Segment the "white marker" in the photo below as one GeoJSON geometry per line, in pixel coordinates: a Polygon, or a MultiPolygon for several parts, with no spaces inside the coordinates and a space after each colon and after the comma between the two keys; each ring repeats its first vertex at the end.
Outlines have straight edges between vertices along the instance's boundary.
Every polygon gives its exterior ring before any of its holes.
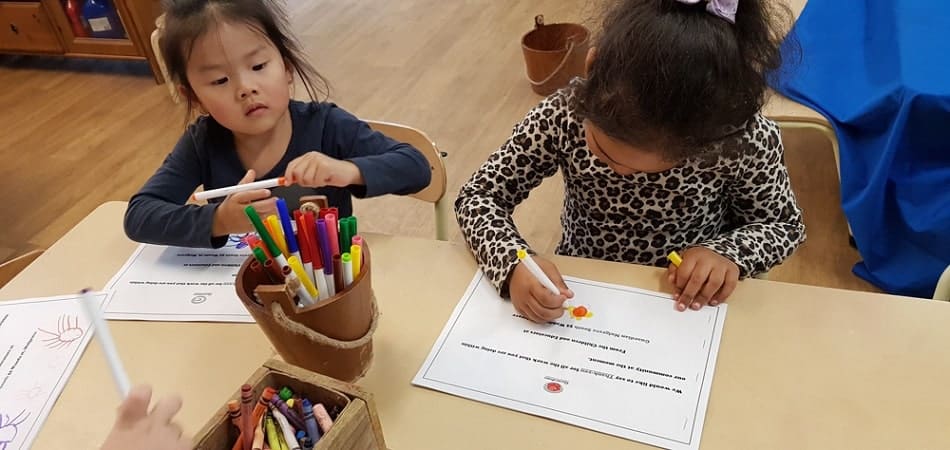
{"type": "Polygon", "coordinates": [[[333,273],[327,273],[325,268],[324,270],[325,282],[327,286],[327,292],[328,298],[336,295],[335,286],[335,281],[333,273]]]}
{"type": "Polygon", "coordinates": [[[331,297],[327,282],[327,277],[324,275],[322,267],[314,270],[314,278],[316,281],[318,292],[318,296],[319,300],[325,300],[331,297]]]}
{"type": "Polygon", "coordinates": [[[542,285],[555,295],[561,295],[560,291],[553,282],[542,270],[524,249],[518,249],[517,254],[520,261],[525,264],[525,267],[540,281],[542,285]]]}
{"type": "MultiPolygon", "coordinates": [[[[315,281],[315,279],[312,264],[311,262],[305,262],[307,263],[303,263],[304,272],[310,279],[315,281]]],[[[319,287],[317,287],[317,288],[319,292],[319,287]]]]}
{"type": "Polygon", "coordinates": [[[130,382],[119,357],[114,341],[105,321],[102,316],[98,303],[88,288],[81,291],[82,297],[81,302],[83,305],[87,316],[95,333],[96,339],[100,344],[110,369],[121,398],[126,398],[130,389],[130,382]]]}
{"type": "Polygon", "coordinates": [[[306,307],[314,304],[315,301],[299,278],[292,272],[286,276],[286,283],[290,284],[294,288],[296,293],[299,298],[299,307],[306,307]]]}
{"type": "Polygon", "coordinates": [[[287,186],[284,176],[276,178],[243,184],[240,184],[228,187],[193,193],[192,200],[205,200],[213,198],[223,197],[235,193],[258,189],[267,189],[279,186],[287,186]]]}
{"type": "Polygon", "coordinates": [[[341,256],[342,265],[343,269],[343,282],[344,288],[349,286],[353,281],[352,259],[349,253],[343,253],[341,256]]]}

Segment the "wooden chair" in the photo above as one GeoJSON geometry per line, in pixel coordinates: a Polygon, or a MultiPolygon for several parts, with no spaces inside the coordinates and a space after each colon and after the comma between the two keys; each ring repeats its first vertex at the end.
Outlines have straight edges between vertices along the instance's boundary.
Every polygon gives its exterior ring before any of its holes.
{"type": "MultiPolygon", "coordinates": [[[[770,117],[779,125],[782,130],[808,129],[817,131],[826,136],[831,143],[833,153],[840,184],[840,164],[839,145],[834,131],[828,123],[820,119],[812,118],[785,116],[770,117]]],[[[950,301],[950,266],[948,266],[939,279],[932,299],[938,300],[950,301]]],[[[851,229],[848,223],[849,234],[851,229]]]]}
{"type": "Polygon", "coordinates": [[[938,281],[935,290],[933,297],[933,300],[950,301],[950,265],[944,271],[938,281]]]}
{"type": "Polygon", "coordinates": [[[167,88],[174,103],[179,103],[181,99],[174,83],[169,76],[166,65],[161,53],[160,46],[160,41],[163,33],[164,23],[164,13],[155,20],[156,29],[151,33],[151,45],[157,64],[164,79],[167,88]]]}
{"type": "MultiPolygon", "coordinates": [[[[838,151],[838,142],[833,129],[825,122],[817,118],[813,118],[790,116],[770,116],[769,119],[774,120],[783,132],[795,130],[813,130],[817,131],[826,137],[831,144],[833,153],[840,184],[840,167],[838,151]]],[[[768,279],[768,272],[756,276],[756,278],[763,279],[768,279]]],[[[850,232],[850,225],[848,224],[849,234],[850,232]]]]}
{"type": "Polygon", "coordinates": [[[815,130],[826,136],[831,143],[832,149],[837,171],[840,181],[840,165],[839,146],[836,135],[832,127],[822,119],[814,118],[786,116],[775,116],[769,118],[777,123],[782,130],[807,129],[815,130]]]}
{"type": "MultiPolygon", "coordinates": [[[[835,133],[833,129],[828,123],[821,119],[815,118],[786,116],[769,117],[776,122],[783,131],[787,130],[806,129],[818,131],[826,137],[831,144],[833,155],[835,161],[838,178],[840,185],[840,165],[839,144],[835,133]]],[[[849,235],[851,230],[850,224],[848,224],[849,235]]]]}
{"type": "Polygon", "coordinates": [[[44,250],[36,249],[22,255],[0,264],[0,287],[4,286],[38,257],[43,254],[44,250]]]}
{"type": "Polygon", "coordinates": [[[436,239],[446,241],[448,235],[446,217],[450,214],[445,197],[447,177],[443,159],[443,154],[432,140],[423,132],[417,129],[404,125],[379,121],[366,120],[372,129],[381,133],[395,140],[411,145],[420,151],[428,161],[431,172],[431,180],[429,185],[421,191],[411,195],[411,197],[434,204],[434,218],[436,233],[436,239]]]}

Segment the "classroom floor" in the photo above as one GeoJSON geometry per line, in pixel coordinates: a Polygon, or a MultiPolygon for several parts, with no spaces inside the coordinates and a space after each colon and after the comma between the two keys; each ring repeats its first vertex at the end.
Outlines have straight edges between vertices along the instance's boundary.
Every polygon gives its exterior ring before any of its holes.
{"type": "MultiPolygon", "coordinates": [[[[331,100],[361,117],[405,123],[426,131],[449,156],[445,162],[448,174],[448,199],[453,201],[462,182],[502,143],[525,112],[541,100],[526,83],[519,37],[533,26],[533,16],[543,12],[548,22],[579,21],[595,26],[600,3],[588,0],[540,0],[535,2],[406,0],[402,1],[364,0],[359,2],[287,0],[294,28],[316,68],[332,82],[331,100]]],[[[182,133],[185,116],[181,106],[172,103],[165,86],[155,84],[145,63],[21,56],[0,56],[0,100],[0,104],[15,106],[0,109],[0,161],[0,197],[8,218],[0,238],[0,262],[32,249],[48,247],[103,201],[128,199],[156,169],[182,133]]],[[[849,272],[859,256],[847,243],[847,227],[838,201],[839,193],[833,158],[817,135],[805,133],[789,143],[788,165],[805,214],[809,240],[787,263],[769,273],[773,280],[858,290],[876,290],[849,272]]],[[[390,197],[357,203],[362,230],[423,237],[433,236],[432,207],[414,200],[390,197]]],[[[538,252],[553,252],[559,237],[560,178],[548,179],[515,214],[519,227],[538,252]]],[[[793,12],[800,12],[805,0],[790,0],[793,12]]],[[[451,240],[460,240],[452,217],[451,240]]],[[[780,104],[769,111],[787,113],[780,104]]]]}

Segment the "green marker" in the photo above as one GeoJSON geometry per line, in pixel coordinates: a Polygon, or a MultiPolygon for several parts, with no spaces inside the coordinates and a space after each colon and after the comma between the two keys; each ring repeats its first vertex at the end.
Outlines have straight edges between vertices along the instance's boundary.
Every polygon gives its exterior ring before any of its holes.
{"type": "Polygon", "coordinates": [[[292,398],[293,394],[291,390],[287,387],[286,386],[280,389],[279,394],[278,394],[280,399],[286,402],[288,399],[292,398]]]}
{"type": "Polygon", "coordinates": [[[349,227],[349,222],[351,217],[344,217],[339,220],[339,236],[340,250],[342,254],[345,250],[349,247],[345,245],[348,243],[349,227]]]}
{"type": "Polygon", "coordinates": [[[252,251],[255,257],[262,265],[265,264],[268,259],[267,255],[264,252],[260,247],[253,247],[252,251]]]}
{"type": "Polygon", "coordinates": [[[284,256],[267,230],[253,206],[248,206],[244,209],[247,216],[248,216],[256,230],[272,255],[274,255],[274,260],[280,268],[289,267],[289,264],[284,256]]]}

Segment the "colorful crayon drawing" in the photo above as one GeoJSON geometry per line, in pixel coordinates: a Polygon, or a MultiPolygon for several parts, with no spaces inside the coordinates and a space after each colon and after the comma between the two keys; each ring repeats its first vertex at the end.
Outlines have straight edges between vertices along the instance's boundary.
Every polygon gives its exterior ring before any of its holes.
{"type": "Polygon", "coordinates": [[[580,320],[585,318],[589,318],[593,317],[593,313],[584,306],[571,306],[567,308],[571,316],[576,320],[580,320]]]}
{"type": "Polygon", "coordinates": [[[238,234],[230,235],[227,243],[226,244],[227,247],[231,247],[236,249],[240,249],[244,248],[248,246],[247,239],[252,233],[245,233],[243,234],[238,234]]]}
{"type": "Polygon", "coordinates": [[[22,410],[19,414],[11,419],[10,416],[0,413],[0,450],[6,450],[9,444],[10,444],[16,439],[18,432],[18,425],[19,425],[26,421],[30,414],[25,411],[27,410],[22,410]]]}
{"type": "Polygon", "coordinates": [[[59,319],[56,332],[53,332],[42,329],[37,330],[50,336],[42,340],[47,347],[53,349],[66,347],[75,341],[81,338],[84,334],[84,330],[79,327],[79,321],[78,316],[61,315],[59,319]]]}

